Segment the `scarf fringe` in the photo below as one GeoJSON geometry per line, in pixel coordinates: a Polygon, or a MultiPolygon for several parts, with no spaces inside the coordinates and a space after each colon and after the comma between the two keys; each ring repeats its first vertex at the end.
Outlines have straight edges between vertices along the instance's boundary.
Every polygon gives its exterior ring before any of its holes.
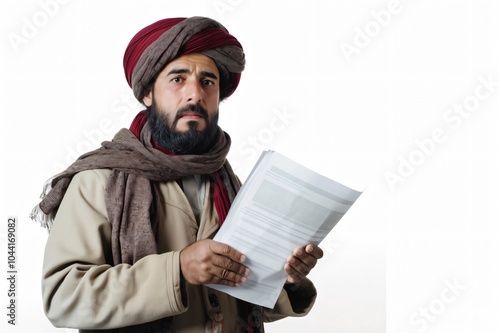
{"type": "Polygon", "coordinates": [[[47,229],[48,233],[50,233],[52,225],[53,225],[53,216],[50,215],[52,214],[45,214],[41,209],[39,205],[36,205],[32,210],[29,217],[32,220],[39,223],[41,227],[47,229]]]}
{"type": "MultiPolygon", "coordinates": [[[[54,220],[55,214],[47,214],[43,212],[39,204],[32,209],[32,210],[29,216],[32,221],[40,223],[40,226],[46,229],[49,234],[54,220]]],[[[54,177],[52,177],[44,183],[42,192],[39,199],[43,199],[50,191],[52,187],[51,185],[54,177]]]]}

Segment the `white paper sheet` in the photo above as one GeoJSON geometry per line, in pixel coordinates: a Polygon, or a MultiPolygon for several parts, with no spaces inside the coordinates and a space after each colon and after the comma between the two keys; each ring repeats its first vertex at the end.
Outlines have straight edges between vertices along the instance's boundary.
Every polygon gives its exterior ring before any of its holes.
{"type": "Polygon", "coordinates": [[[314,172],[274,151],[265,151],[261,156],[234,201],[223,225],[214,239],[227,244],[242,252],[247,258],[245,265],[251,270],[247,282],[239,287],[230,287],[219,285],[209,285],[209,287],[226,293],[240,299],[273,309],[288,274],[284,270],[285,261],[292,253],[295,248],[311,243],[317,245],[322,241],[357,199],[361,193],[314,172]]]}

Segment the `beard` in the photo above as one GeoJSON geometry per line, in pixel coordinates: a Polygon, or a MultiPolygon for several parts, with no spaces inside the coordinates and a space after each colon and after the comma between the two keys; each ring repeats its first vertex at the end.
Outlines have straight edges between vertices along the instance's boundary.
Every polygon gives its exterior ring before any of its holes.
{"type": "Polygon", "coordinates": [[[153,98],[153,102],[147,111],[147,117],[151,130],[152,136],[158,145],[167,150],[175,154],[201,154],[207,152],[214,144],[218,136],[219,131],[218,124],[218,111],[210,121],[208,113],[201,105],[190,104],[183,108],[179,109],[172,122],[166,115],[156,108],[156,104],[153,98]],[[198,112],[202,116],[206,123],[205,129],[201,131],[197,131],[198,123],[195,121],[188,122],[189,127],[188,131],[182,132],[176,129],[177,123],[184,113],[190,111],[198,112]]]}

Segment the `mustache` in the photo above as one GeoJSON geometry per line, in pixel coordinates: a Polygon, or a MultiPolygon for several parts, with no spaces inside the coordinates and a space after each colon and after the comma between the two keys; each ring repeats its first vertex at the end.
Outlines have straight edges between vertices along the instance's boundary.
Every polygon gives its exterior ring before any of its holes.
{"type": "Polygon", "coordinates": [[[208,121],[208,114],[207,110],[200,105],[198,104],[189,104],[184,107],[178,110],[176,114],[175,119],[176,121],[180,118],[187,112],[196,112],[200,114],[204,119],[208,121]]]}

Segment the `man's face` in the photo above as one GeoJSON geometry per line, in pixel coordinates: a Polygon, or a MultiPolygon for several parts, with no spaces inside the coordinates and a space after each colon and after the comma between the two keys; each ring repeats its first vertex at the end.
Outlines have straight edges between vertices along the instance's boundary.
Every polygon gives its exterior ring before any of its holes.
{"type": "Polygon", "coordinates": [[[149,107],[153,104],[153,95],[155,102],[157,111],[166,117],[169,122],[167,126],[171,128],[173,124],[175,130],[181,132],[186,132],[193,126],[199,131],[203,131],[207,126],[207,120],[197,112],[188,110],[177,116],[177,112],[185,108],[189,105],[199,105],[207,111],[208,115],[208,121],[212,120],[218,113],[219,97],[219,72],[215,63],[212,59],[205,55],[198,53],[194,53],[181,56],[174,60],[167,65],[158,76],[155,82],[153,91],[148,93],[143,100],[144,104],[149,107]]]}
{"type": "Polygon", "coordinates": [[[202,54],[195,53],[182,56],[171,62],[162,70],[155,81],[154,88],[144,97],[143,102],[149,108],[148,117],[153,136],[157,142],[161,146],[175,153],[185,154],[190,153],[202,153],[209,149],[215,139],[217,132],[217,128],[219,97],[219,73],[217,67],[212,59],[202,54]]]}

